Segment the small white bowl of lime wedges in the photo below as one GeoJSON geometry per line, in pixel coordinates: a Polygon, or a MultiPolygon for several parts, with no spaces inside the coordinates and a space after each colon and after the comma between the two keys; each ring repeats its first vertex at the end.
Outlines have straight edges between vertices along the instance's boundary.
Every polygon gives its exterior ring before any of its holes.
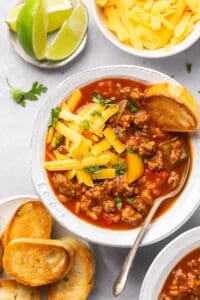
{"type": "Polygon", "coordinates": [[[6,18],[6,23],[8,24],[11,44],[19,56],[27,62],[35,66],[42,68],[55,68],[63,66],[70,62],[81,53],[85,46],[87,40],[88,14],[86,6],[80,1],[76,1],[75,4],[68,0],[29,0],[23,2],[11,9],[6,18]]]}

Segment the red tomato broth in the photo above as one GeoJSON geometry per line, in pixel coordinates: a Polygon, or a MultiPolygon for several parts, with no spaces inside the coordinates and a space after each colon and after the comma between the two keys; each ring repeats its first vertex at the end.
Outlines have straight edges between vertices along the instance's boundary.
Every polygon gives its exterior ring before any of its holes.
{"type": "Polygon", "coordinates": [[[196,296],[199,299],[200,293],[200,248],[197,248],[189,253],[180,260],[171,271],[168,276],[163,286],[159,296],[158,300],[192,300],[197,298],[192,298],[196,296]],[[188,274],[190,274],[189,276],[188,278],[188,274]],[[171,298],[164,298],[169,297],[171,298]]]}
{"type": "MultiPolygon", "coordinates": [[[[148,86],[148,85],[141,82],[137,82],[129,79],[109,78],[108,79],[104,79],[93,82],[85,86],[80,88],[82,94],[82,98],[76,110],[77,111],[84,105],[91,103],[91,94],[98,93],[105,98],[116,97],[115,103],[124,99],[124,95],[119,93],[115,86],[120,83],[122,87],[138,88],[140,91],[144,92],[148,86]]],[[[75,197],[72,201],[68,201],[62,204],[74,214],[85,221],[91,223],[96,226],[106,228],[120,230],[125,230],[134,228],[140,226],[144,219],[146,214],[144,214],[143,218],[140,222],[133,224],[129,224],[120,220],[119,222],[115,223],[112,220],[112,216],[120,212],[116,206],[111,213],[101,213],[99,220],[93,220],[86,215],[85,211],[79,211],[78,215],[76,212],[76,204],[79,199],[75,197]]],[[[161,182],[158,188],[160,195],[168,193],[170,190],[170,186],[165,182],[169,179],[170,169],[168,165],[164,170],[154,171],[149,171],[144,158],[144,163],[145,169],[144,176],[146,176],[148,182],[153,182],[158,178],[161,182]]],[[[155,139],[155,148],[158,148],[161,143],[168,141],[176,137],[180,138],[183,142],[188,154],[191,156],[191,149],[188,135],[181,133],[167,133],[165,132],[163,137],[155,139]]],[[[162,216],[175,202],[176,197],[165,202],[158,211],[155,218],[162,216]]],[[[183,161],[174,166],[173,170],[181,177],[186,165],[186,161],[183,161]]],[[[55,186],[52,179],[55,172],[51,172],[47,171],[49,181],[56,195],[60,194],[58,190],[55,186]]],[[[145,110],[145,102],[142,98],[136,101],[137,105],[141,110],[145,110]]],[[[122,209],[129,207],[129,205],[124,197],[122,197],[122,209]]],[[[48,154],[49,151],[53,155],[54,155],[47,145],[46,152],[46,160],[51,160],[48,154]]],[[[132,128],[126,134],[126,140],[132,136],[132,128]]],[[[146,186],[141,183],[139,187],[141,193],[145,187],[146,186]]],[[[153,127],[156,126],[151,120],[147,122],[153,127]]],[[[152,134],[149,134],[149,139],[152,139],[152,134]]],[[[64,174],[66,172],[59,172],[60,174],[64,174]]],[[[120,156],[124,158],[124,153],[120,156]]]]}

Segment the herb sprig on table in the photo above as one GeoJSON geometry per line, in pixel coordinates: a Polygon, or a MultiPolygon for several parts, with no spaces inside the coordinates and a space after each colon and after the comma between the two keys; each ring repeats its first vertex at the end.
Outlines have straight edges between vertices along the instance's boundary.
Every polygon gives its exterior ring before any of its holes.
{"type": "Polygon", "coordinates": [[[10,88],[10,92],[13,99],[16,103],[24,107],[26,106],[26,101],[35,101],[39,100],[39,95],[40,97],[42,93],[46,93],[47,91],[47,87],[37,81],[33,82],[31,89],[27,91],[24,91],[15,87],[11,86],[7,78],[7,82],[10,88]]]}

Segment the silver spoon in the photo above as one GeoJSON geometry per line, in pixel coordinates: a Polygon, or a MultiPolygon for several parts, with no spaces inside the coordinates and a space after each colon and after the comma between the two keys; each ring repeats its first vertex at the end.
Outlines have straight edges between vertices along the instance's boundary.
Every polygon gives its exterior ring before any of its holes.
{"type": "Polygon", "coordinates": [[[155,200],[153,205],[150,210],[140,230],[132,247],[129,251],[129,252],[113,285],[113,295],[115,296],[119,296],[124,289],[126,284],[129,273],[132,265],[139,246],[142,240],[148,229],[150,223],[161,204],[166,200],[175,196],[182,190],[187,179],[189,170],[190,168],[190,160],[188,157],[187,161],[187,165],[185,168],[184,173],[181,179],[180,183],[176,189],[169,193],[165,195],[159,197],[155,200]]]}

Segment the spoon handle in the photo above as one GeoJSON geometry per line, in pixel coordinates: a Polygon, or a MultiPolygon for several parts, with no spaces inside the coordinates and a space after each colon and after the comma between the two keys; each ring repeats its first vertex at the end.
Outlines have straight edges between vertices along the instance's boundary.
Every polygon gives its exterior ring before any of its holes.
{"type": "Polygon", "coordinates": [[[135,257],[138,248],[145,234],[148,229],[148,226],[160,205],[162,201],[162,197],[158,197],[160,198],[157,198],[149,212],[143,224],[132,247],[129,252],[115,281],[113,285],[113,295],[115,296],[119,296],[123,290],[126,284],[128,275],[135,257]]]}

